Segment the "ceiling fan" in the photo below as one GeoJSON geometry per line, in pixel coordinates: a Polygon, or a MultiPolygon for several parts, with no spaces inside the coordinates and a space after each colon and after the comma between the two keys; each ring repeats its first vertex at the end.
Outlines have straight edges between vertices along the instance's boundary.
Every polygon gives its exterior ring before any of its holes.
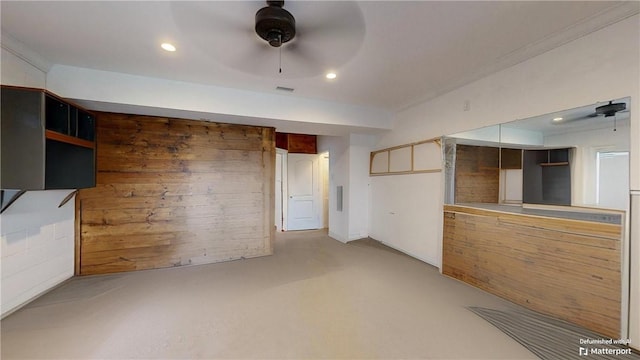
{"type": "Polygon", "coordinates": [[[283,8],[284,1],[266,1],[268,6],[258,10],[255,16],[255,30],[258,36],[266,41],[273,47],[278,47],[294,38],[296,33],[294,16],[289,12],[283,8]]]}
{"type": "Polygon", "coordinates": [[[228,67],[245,73],[267,77],[280,78],[303,78],[321,75],[331,68],[336,68],[346,63],[356,55],[364,40],[365,30],[364,16],[357,1],[286,1],[236,1],[175,1],[170,4],[174,22],[194,46],[214,60],[228,67]],[[281,54],[282,74],[277,73],[281,54]]]}

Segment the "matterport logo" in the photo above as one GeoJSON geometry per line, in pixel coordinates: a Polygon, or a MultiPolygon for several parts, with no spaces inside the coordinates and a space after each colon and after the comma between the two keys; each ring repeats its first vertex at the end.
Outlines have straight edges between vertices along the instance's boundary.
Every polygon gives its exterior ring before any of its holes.
{"type": "Polygon", "coordinates": [[[632,353],[630,348],[626,347],[630,344],[630,339],[580,339],[579,356],[600,355],[613,355],[617,356],[622,355],[629,355],[632,353]]]}

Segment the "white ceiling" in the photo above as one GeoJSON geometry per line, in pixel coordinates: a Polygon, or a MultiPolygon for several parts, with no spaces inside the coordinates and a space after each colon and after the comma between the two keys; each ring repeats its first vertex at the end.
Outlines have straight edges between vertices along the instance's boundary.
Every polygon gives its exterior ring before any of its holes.
{"type": "Polygon", "coordinates": [[[22,45],[40,58],[33,61],[43,67],[58,64],[270,93],[301,97],[395,110],[429,99],[484,76],[520,62],[634,14],[638,12],[638,2],[582,1],[551,2],[543,1],[471,1],[410,1],[331,2],[287,1],[284,6],[297,18],[298,36],[282,48],[282,74],[278,73],[278,50],[269,47],[253,33],[254,13],[266,3],[251,1],[221,2],[86,1],[76,2],[44,1],[3,1],[1,5],[1,27],[3,38],[22,45]],[[159,43],[170,40],[178,47],[177,53],[160,51],[159,43]],[[327,81],[322,74],[330,68],[338,73],[337,80],[327,81]],[[290,94],[275,90],[277,86],[295,88],[290,94]]]}

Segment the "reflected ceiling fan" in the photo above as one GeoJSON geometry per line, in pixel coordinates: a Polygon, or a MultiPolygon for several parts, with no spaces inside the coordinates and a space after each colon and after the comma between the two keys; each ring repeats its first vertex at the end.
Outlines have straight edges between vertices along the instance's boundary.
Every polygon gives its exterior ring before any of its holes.
{"type": "Polygon", "coordinates": [[[595,112],[591,117],[595,117],[597,116],[604,115],[604,117],[608,117],[615,116],[618,112],[626,111],[626,103],[620,102],[622,103],[614,103],[610,100],[608,104],[596,107],[595,112]]]}
{"type": "Polygon", "coordinates": [[[565,117],[567,118],[558,117],[553,119],[553,124],[558,125],[564,125],[580,121],[601,117],[604,119],[608,118],[613,117],[614,125],[614,131],[616,131],[616,122],[617,118],[616,115],[620,113],[628,113],[627,106],[625,102],[614,102],[614,100],[610,100],[608,104],[597,106],[592,113],[588,113],[587,115],[582,115],[575,117],[565,117]]]}

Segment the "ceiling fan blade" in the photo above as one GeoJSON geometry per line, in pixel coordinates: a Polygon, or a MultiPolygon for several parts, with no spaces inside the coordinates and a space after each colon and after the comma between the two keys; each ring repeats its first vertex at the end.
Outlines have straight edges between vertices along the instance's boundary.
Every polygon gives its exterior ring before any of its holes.
{"type": "Polygon", "coordinates": [[[296,40],[306,46],[317,48],[318,53],[324,54],[324,60],[325,66],[337,67],[347,62],[357,53],[364,40],[365,30],[364,18],[357,3],[348,1],[339,2],[335,1],[325,2],[315,1],[296,3],[295,15],[297,20],[297,29],[296,40]]]}
{"type": "Polygon", "coordinates": [[[215,1],[211,2],[199,1],[175,1],[171,3],[171,9],[174,21],[180,28],[199,29],[205,30],[207,34],[234,31],[253,31],[253,23],[247,20],[247,15],[251,20],[257,9],[254,2],[244,1],[215,1]]]}
{"type": "MultiPolygon", "coordinates": [[[[286,64],[292,60],[298,62],[303,62],[305,66],[313,67],[315,68],[320,67],[324,63],[322,53],[315,48],[307,45],[301,41],[295,41],[283,47],[283,63],[286,64]]],[[[290,72],[292,75],[297,76],[295,72],[290,72]]]]}
{"type": "Polygon", "coordinates": [[[224,49],[238,47],[230,41],[237,43],[241,41],[250,42],[256,36],[251,21],[247,22],[247,18],[252,19],[255,12],[255,6],[254,2],[238,1],[207,2],[203,1],[173,1],[170,8],[176,27],[182,32],[190,35],[186,40],[205,53],[217,55],[224,49]]]}
{"type": "Polygon", "coordinates": [[[242,46],[237,49],[233,56],[236,59],[234,63],[234,68],[243,69],[248,68],[252,69],[251,73],[256,75],[268,77],[274,77],[278,75],[280,66],[279,50],[271,47],[266,43],[251,44],[251,46],[242,46]]]}

